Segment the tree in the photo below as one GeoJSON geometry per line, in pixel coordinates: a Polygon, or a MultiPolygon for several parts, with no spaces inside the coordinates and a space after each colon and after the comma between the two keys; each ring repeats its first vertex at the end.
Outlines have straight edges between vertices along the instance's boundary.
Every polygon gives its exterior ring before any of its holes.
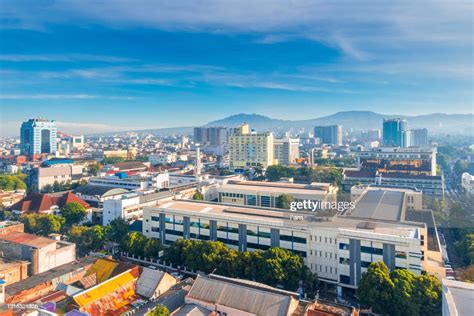
{"type": "Polygon", "coordinates": [[[430,275],[424,275],[422,274],[415,279],[413,286],[413,297],[412,299],[415,304],[421,307],[419,315],[424,315],[428,316],[441,314],[442,296],[442,290],[441,283],[434,276],[430,275]]]}
{"type": "Polygon", "coordinates": [[[416,275],[409,271],[405,269],[397,269],[391,272],[390,277],[392,279],[394,286],[392,294],[392,302],[390,305],[390,315],[418,315],[420,306],[414,303],[412,299],[414,283],[416,275]]]}
{"type": "Polygon", "coordinates": [[[107,239],[120,245],[123,245],[124,241],[127,236],[128,232],[128,227],[129,225],[127,221],[121,218],[116,218],[110,222],[109,226],[107,239]]]}
{"type": "Polygon", "coordinates": [[[267,180],[273,182],[278,181],[282,178],[284,177],[289,178],[294,177],[296,173],[296,169],[292,167],[288,167],[281,165],[274,165],[268,167],[265,173],[265,176],[267,180]]]}
{"type": "Polygon", "coordinates": [[[93,176],[97,176],[98,173],[100,169],[100,165],[98,164],[93,164],[88,167],[88,174],[93,176]]]}
{"type": "Polygon", "coordinates": [[[62,226],[64,223],[64,218],[53,214],[24,214],[20,216],[20,221],[24,224],[26,232],[34,234],[38,234],[46,236],[52,233],[57,233],[61,231],[62,226]]]}
{"type": "Polygon", "coordinates": [[[24,181],[23,182],[24,178],[20,175],[12,175],[0,174],[0,191],[26,190],[26,185],[24,181]]]}
{"type": "Polygon", "coordinates": [[[73,225],[70,229],[68,233],[68,241],[75,243],[78,250],[80,254],[85,255],[91,251],[98,250],[102,249],[104,245],[106,233],[106,228],[102,226],[96,225],[91,227],[81,226],[77,226],[73,225]]]}
{"type": "Polygon", "coordinates": [[[168,316],[170,315],[170,311],[169,310],[166,306],[159,304],[151,311],[146,315],[149,316],[168,316]]]}
{"type": "Polygon", "coordinates": [[[126,252],[130,254],[134,254],[134,255],[143,257],[144,255],[144,249],[146,241],[146,237],[140,233],[138,232],[129,232],[124,242],[123,247],[126,252]]]}
{"type": "Polygon", "coordinates": [[[291,203],[295,200],[293,196],[289,194],[285,193],[284,193],[277,197],[276,204],[276,206],[279,208],[286,209],[290,209],[291,205],[291,203]]]}
{"type": "Polygon", "coordinates": [[[86,217],[86,212],[84,206],[77,202],[68,202],[61,210],[61,215],[65,220],[65,224],[69,227],[73,225],[81,223],[86,217]]]}
{"type": "Polygon", "coordinates": [[[374,262],[369,267],[367,271],[362,276],[357,291],[357,295],[363,304],[370,306],[375,313],[385,314],[389,314],[389,305],[390,307],[394,287],[394,283],[390,278],[388,267],[382,262],[374,262]]]}
{"type": "Polygon", "coordinates": [[[196,191],[193,195],[193,197],[192,195],[193,200],[204,200],[204,197],[202,193],[198,191],[196,191]]]}

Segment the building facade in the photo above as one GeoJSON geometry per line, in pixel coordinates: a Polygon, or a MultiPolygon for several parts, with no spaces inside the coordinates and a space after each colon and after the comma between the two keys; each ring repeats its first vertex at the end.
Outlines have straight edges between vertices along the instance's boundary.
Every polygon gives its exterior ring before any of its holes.
{"type": "Polygon", "coordinates": [[[232,136],[229,137],[229,166],[232,171],[242,171],[254,167],[266,168],[274,164],[274,153],[273,134],[268,132],[259,134],[254,132],[249,132],[249,128],[248,125],[244,125],[239,128],[234,130],[232,136]]]}
{"type": "Polygon", "coordinates": [[[299,139],[294,139],[287,137],[278,139],[274,139],[273,144],[274,142],[274,158],[278,164],[283,165],[289,165],[295,163],[299,156],[299,139]]]}
{"type": "Polygon", "coordinates": [[[340,125],[333,125],[329,126],[316,126],[314,129],[314,137],[319,138],[320,140],[320,144],[335,145],[337,146],[342,145],[342,126],[340,125]]]}
{"type": "Polygon", "coordinates": [[[406,120],[399,118],[393,119],[384,119],[383,124],[383,146],[390,147],[403,147],[403,141],[404,133],[407,129],[407,125],[406,120]]]}
{"type": "Polygon", "coordinates": [[[265,250],[271,247],[282,247],[302,256],[306,264],[321,280],[356,289],[362,275],[372,262],[382,261],[386,263],[390,270],[397,268],[407,269],[418,275],[424,270],[441,278],[444,270],[441,256],[428,257],[428,240],[437,245],[439,254],[439,240],[428,234],[427,224],[420,222],[414,222],[405,219],[406,208],[403,203],[403,193],[395,194],[401,204],[394,208],[390,206],[393,202],[390,195],[386,201],[384,195],[375,194],[380,200],[375,199],[373,193],[359,199],[363,210],[362,214],[319,218],[314,212],[291,212],[188,201],[171,201],[157,207],[146,207],[144,211],[143,234],[148,237],[158,238],[165,244],[170,244],[179,238],[204,240],[221,241],[229,247],[241,251],[265,250]],[[385,212],[379,209],[382,205],[390,213],[395,212],[395,215],[379,216],[385,212]],[[437,260],[435,266],[428,262],[437,260]],[[370,214],[364,214],[368,208],[370,214]]]}
{"type": "Polygon", "coordinates": [[[44,153],[49,154],[54,154],[57,150],[57,128],[54,120],[50,121],[46,119],[37,118],[35,119],[31,119],[22,123],[20,133],[20,142],[22,155],[23,154],[31,156],[44,153]]]}

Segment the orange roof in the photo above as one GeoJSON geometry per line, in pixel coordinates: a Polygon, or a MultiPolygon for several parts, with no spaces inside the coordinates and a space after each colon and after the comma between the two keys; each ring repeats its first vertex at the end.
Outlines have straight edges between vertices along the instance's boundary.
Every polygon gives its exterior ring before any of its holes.
{"type": "Polygon", "coordinates": [[[10,209],[15,210],[22,212],[44,212],[49,210],[55,205],[60,208],[64,207],[67,203],[76,202],[80,204],[86,208],[90,208],[90,205],[69,191],[61,195],[52,194],[48,194],[32,193],[27,196],[21,201],[17,203],[10,207],[10,209]]]}
{"type": "Polygon", "coordinates": [[[84,291],[74,296],[73,299],[82,311],[86,311],[92,315],[102,315],[108,312],[116,311],[122,309],[138,298],[135,292],[135,284],[140,272],[137,266],[129,270],[98,285],[84,291]]]}
{"type": "Polygon", "coordinates": [[[12,243],[14,243],[26,245],[32,247],[41,248],[57,242],[55,240],[31,234],[20,232],[14,232],[6,235],[2,235],[0,236],[0,240],[8,241],[12,243]]]}
{"type": "Polygon", "coordinates": [[[96,273],[96,277],[97,283],[101,283],[108,279],[112,274],[112,273],[116,267],[117,267],[118,263],[117,261],[105,258],[100,258],[95,261],[95,262],[88,270],[85,275],[86,277],[96,273]]]}

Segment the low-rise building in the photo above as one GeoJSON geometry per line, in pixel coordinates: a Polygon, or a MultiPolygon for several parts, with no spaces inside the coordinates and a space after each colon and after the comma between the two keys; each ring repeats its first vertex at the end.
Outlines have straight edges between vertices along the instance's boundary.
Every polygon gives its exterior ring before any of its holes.
{"type": "Polygon", "coordinates": [[[28,277],[28,266],[29,262],[20,260],[10,260],[6,258],[0,258],[0,280],[5,280],[5,286],[25,279],[28,277]]]}
{"type": "Polygon", "coordinates": [[[19,191],[1,191],[0,194],[0,206],[7,207],[9,207],[20,201],[25,197],[25,193],[27,193],[23,190],[19,191]]]}
{"type": "Polygon", "coordinates": [[[35,275],[49,270],[67,263],[74,261],[76,257],[75,248],[75,244],[67,242],[60,241],[22,232],[13,232],[0,235],[0,252],[2,252],[4,257],[16,260],[21,260],[30,262],[28,269],[29,276],[35,275]]]}
{"type": "Polygon", "coordinates": [[[198,315],[231,315],[251,315],[274,316],[288,316],[292,315],[297,311],[299,304],[298,300],[299,296],[297,293],[286,291],[271,287],[267,285],[251,281],[231,278],[210,274],[208,277],[198,276],[195,281],[185,299],[186,305],[174,313],[174,315],[195,315],[188,312],[184,312],[196,307],[199,311],[198,315]]]}
{"type": "Polygon", "coordinates": [[[312,201],[336,201],[338,188],[330,183],[313,183],[308,185],[302,184],[271,182],[247,181],[231,181],[221,186],[217,187],[219,198],[219,202],[229,204],[248,205],[252,206],[273,207],[277,207],[278,197],[283,194],[289,194],[297,201],[301,201],[305,200],[312,201]]]}
{"type": "Polygon", "coordinates": [[[128,190],[138,190],[157,189],[168,188],[170,184],[170,178],[168,172],[159,172],[155,173],[142,173],[129,176],[115,175],[111,176],[99,177],[94,177],[89,179],[89,184],[91,185],[119,188],[122,188],[128,190]]]}
{"type": "Polygon", "coordinates": [[[74,193],[89,204],[94,207],[102,207],[104,202],[109,199],[120,198],[121,195],[130,191],[120,188],[110,187],[99,185],[91,185],[89,184],[84,186],[80,186],[75,189],[74,193]]]}
{"type": "Polygon", "coordinates": [[[31,184],[36,190],[41,191],[44,187],[48,185],[52,186],[56,183],[74,183],[78,182],[83,179],[83,174],[84,166],[81,164],[75,164],[74,161],[67,159],[56,159],[47,161],[40,166],[36,168],[32,169],[30,176],[31,184]]]}
{"type": "Polygon", "coordinates": [[[172,153],[164,152],[163,153],[159,153],[153,154],[148,157],[151,165],[165,165],[170,164],[177,161],[177,157],[176,153],[172,153]]]}
{"type": "Polygon", "coordinates": [[[71,202],[76,202],[83,206],[88,214],[90,216],[90,205],[83,200],[69,191],[67,192],[52,193],[48,194],[32,193],[28,195],[22,200],[14,205],[10,206],[10,210],[17,214],[30,213],[55,214],[60,213],[60,210],[66,205],[71,202]]]}
{"type": "Polygon", "coordinates": [[[368,185],[373,185],[404,188],[413,188],[421,190],[423,194],[436,196],[440,197],[444,197],[445,186],[443,176],[415,175],[404,173],[382,173],[377,171],[363,170],[345,170],[343,174],[343,179],[342,183],[345,190],[348,190],[355,185],[361,184],[368,185]]]}
{"type": "Polygon", "coordinates": [[[105,200],[103,204],[103,208],[102,225],[106,226],[112,221],[118,218],[120,218],[130,222],[134,220],[142,219],[143,215],[143,208],[146,206],[156,205],[160,201],[171,200],[174,196],[173,192],[167,191],[157,192],[145,194],[138,194],[134,192],[131,192],[123,194],[118,198],[105,200]]]}

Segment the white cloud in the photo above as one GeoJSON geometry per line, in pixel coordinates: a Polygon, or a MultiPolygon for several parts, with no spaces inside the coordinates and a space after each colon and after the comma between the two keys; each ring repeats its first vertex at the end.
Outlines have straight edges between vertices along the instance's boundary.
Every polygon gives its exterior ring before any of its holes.
{"type": "Polygon", "coordinates": [[[472,27],[473,1],[406,1],[402,0],[381,2],[368,1],[343,1],[306,0],[292,1],[257,0],[224,1],[224,0],[179,1],[124,0],[120,1],[64,0],[58,1],[19,2],[15,1],[4,3],[1,17],[8,22],[4,27],[34,27],[45,29],[48,23],[71,23],[92,22],[115,28],[146,27],[174,31],[225,33],[246,33],[256,35],[261,43],[273,43],[301,38],[319,41],[337,47],[348,56],[357,60],[363,59],[381,47],[404,50],[427,45],[431,48],[436,47],[440,42],[444,45],[469,47],[472,42],[472,27]]]}

